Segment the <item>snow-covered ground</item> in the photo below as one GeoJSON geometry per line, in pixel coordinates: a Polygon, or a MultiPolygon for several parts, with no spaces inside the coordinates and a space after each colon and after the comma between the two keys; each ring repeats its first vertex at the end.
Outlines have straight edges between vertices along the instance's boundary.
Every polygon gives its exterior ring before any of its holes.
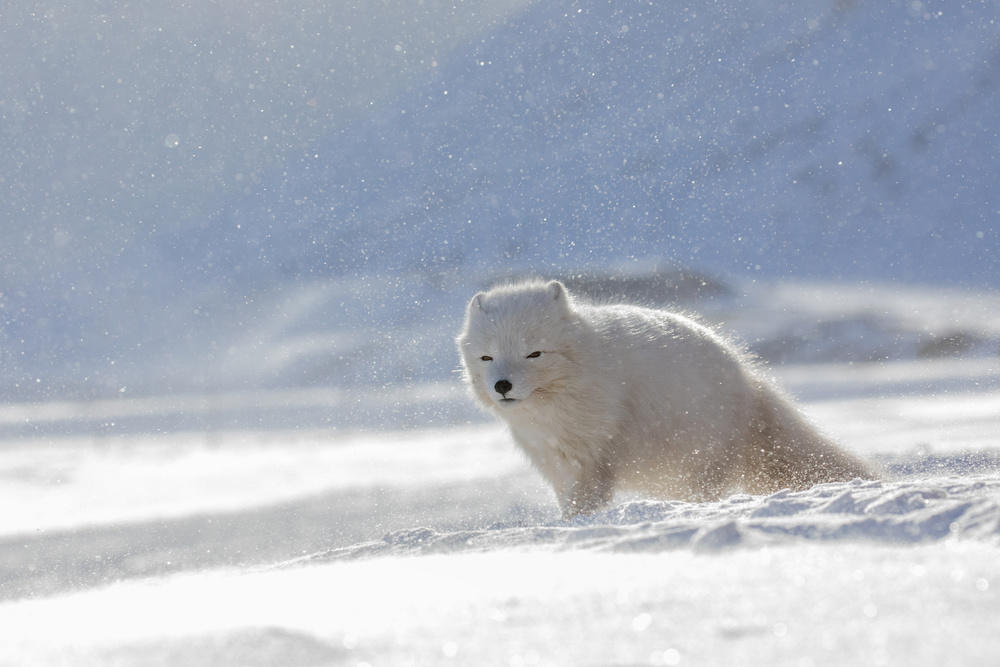
{"type": "MultiPolygon", "coordinates": [[[[73,403],[9,406],[2,419],[63,425],[61,437],[9,433],[0,447],[0,665],[602,665],[745,664],[750,665],[989,664],[1000,651],[1000,401],[1000,358],[980,357],[775,366],[775,373],[819,424],[848,447],[883,463],[885,480],[823,485],[807,491],[695,504],[624,497],[601,515],[561,522],[550,493],[497,427],[474,417],[457,379],[439,385],[432,401],[457,404],[452,413],[431,408],[413,428],[396,430],[219,428],[142,434],[90,429],[73,403]]],[[[149,398],[93,405],[100,424],[139,414],[162,427],[178,412],[228,408],[221,398],[149,398]]],[[[257,404],[311,405],[321,403],[322,393],[277,391],[253,395],[257,404]]],[[[838,343],[864,350],[868,340],[851,327],[838,343]]],[[[757,321],[762,311],[729,309],[729,322],[757,321]]],[[[929,290],[923,303],[928,327],[938,311],[929,290]]],[[[370,400],[370,413],[399,399],[390,393],[370,400]]],[[[862,306],[868,289],[839,286],[841,296],[854,293],[862,306]]],[[[963,302],[952,293],[956,313],[963,302]]]]}

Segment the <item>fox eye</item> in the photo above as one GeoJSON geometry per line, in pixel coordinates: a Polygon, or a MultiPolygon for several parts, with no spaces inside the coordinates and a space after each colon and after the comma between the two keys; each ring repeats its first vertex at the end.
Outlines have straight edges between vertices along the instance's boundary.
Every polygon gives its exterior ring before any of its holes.
{"type": "Polygon", "coordinates": [[[481,357],[482,362],[483,361],[492,361],[493,359],[491,356],[485,355],[481,357]]]}
{"type": "Polygon", "coordinates": [[[527,358],[537,358],[541,356],[542,352],[540,351],[535,351],[528,355],[527,354],[527,358]]]}

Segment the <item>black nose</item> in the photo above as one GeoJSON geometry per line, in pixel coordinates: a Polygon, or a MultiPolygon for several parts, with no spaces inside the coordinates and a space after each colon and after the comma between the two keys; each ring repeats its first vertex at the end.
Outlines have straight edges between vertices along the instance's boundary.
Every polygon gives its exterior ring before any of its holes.
{"type": "Polygon", "coordinates": [[[496,382],[494,388],[496,392],[502,395],[506,395],[512,388],[512,383],[505,379],[496,382]]]}

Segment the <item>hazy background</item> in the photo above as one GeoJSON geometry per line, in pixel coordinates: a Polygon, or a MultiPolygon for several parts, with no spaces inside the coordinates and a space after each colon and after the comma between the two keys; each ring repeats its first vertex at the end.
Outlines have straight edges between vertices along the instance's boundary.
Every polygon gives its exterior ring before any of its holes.
{"type": "MultiPolygon", "coordinates": [[[[0,188],[0,397],[13,401],[325,387],[354,391],[455,382],[451,339],[468,296],[495,277],[534,273],[580,279],[600,294],[636,292],[649,301],[729,298],[733,310],[749,285],[803,280],[876,285],[893,295],[909,286],[993,290],[997,287],[1000,40],[997,3],[928,1],[574,2],[95,2],[10,0],[0,11],[0,188]]],[[[789,331],[744,332],[745,341],[772,361],[788,357],[789,331]]],[[[872,339],[900,329],[898,319],[856,312],[847,322],[872,339]]],[[[996,353],[982,333],[942,324],[934,336],[970,336],[961,348],[996,353]]],[[[836,359],[826,346],[823,353],[792,355],[798,361],[836,359]]]]}

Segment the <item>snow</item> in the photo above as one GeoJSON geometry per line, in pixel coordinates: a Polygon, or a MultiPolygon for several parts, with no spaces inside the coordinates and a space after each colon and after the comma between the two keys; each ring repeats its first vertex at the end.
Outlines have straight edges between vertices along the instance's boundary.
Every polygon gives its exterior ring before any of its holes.
{"type": "Polygon", "coordinates": [[[468,446],[472,434],[458,429],[443,436],[432,431],[418,436],[408,435],[405,448],[394,445],[395,435],[339,438],[332,446],[328,434],[226,432],[207,437],[203,434],[114,438],[94,444],[72,438],[40,445],[32,441],[7,444],[3,477],[8,481],[0,497],[4,503],[25,508],[0,518],[0,537],[29,533],[141,521],[153,517],[167,518],[200,513],[238,510],[250,505],[268,505],[327,492],[381,486],[425,485],[455,478],[468,480],[512,470],[517,463],[502,455],[499,446],[472,448],[468,446]],[[413,476],[418,466],[425,466],[418,479],[413,476]],[[429,460],[436,461],[436,469],[425,468],[429,460]]]}
{"type": "Polygon", "coordinates": [[[40,661],[60,655],[53,644],[72,642],[82,654],[75,664],[303,665],[324,664],[775,664],[988,664],[995,654],[996,589],[986,584],[1000,573],[994,549],[978,544],[948,544],[899,550],[841,545],[801,549],[782,547],[711,554],[678,551],[654,554],[560,553],[497,553],[418,558],[401,567],[392,561],[374,560],[238,575],[223,573],[180,578],[161,586],[131,585],[54,602],[27,603],[15,614],[4,614],[5,629],[42,628],[31,636],[39,650],[30,657],[40,661]],[[95,645],[94,638],[107,634],[109,625],[123,641],[119,646],[95,645]],[[67,627],[67,634],[53,641],[51,626],[67,627]]]}
{"type": "Polygon", "coordinates": [[[0,662],[13,665],[624,664],[987,664],[1000,646],[993,629],[1000,616],[1000,452],[996,446],[1000,415],[997,363],[989,358],[978,363],[913,361],[876,364],[785,366],[776,370],[793,391],[829,374],[847,397],[806,402],[808,414],[847,446],[884,464],[886,479],[821,485],[809,490],[696,504],[623,497],[601,514],[561,522],[553,498],[498,426],[487,423],[395,431],[229,431],[131,436],[8,439],[0,452],[3,561],[0,662]],[[938,390],[961,377],[959,390],[938,390]]]}

